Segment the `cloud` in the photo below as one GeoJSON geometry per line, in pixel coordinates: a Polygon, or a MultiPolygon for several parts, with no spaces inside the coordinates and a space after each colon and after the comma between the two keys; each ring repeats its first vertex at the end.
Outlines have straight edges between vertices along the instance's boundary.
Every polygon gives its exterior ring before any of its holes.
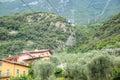
{"type": "Polygon", "coordinates": [[[40,2],[36,1],[32,1],[34,2],[31,2],[27,4],[23,4],[22,6],[31,5],[36,5],[40,2]]]}
{"type": "Polygon", "coordinates": [[[26,6],[26,4],[21,5],[24,6],[26,6]]]}
{"type": "Polygon", "coordinates": [[[28,5],[36,5],[40,2],[36,1],[35,1],[28,3],[28,5]]]}
{"type": "Polygon", "coordinates": [[[19,10],[19,8],[15,8],[15,10],[19,10]]]}
{"type": "Polygon", "coordinates": [[[67,3],[71,0],[60,0],[60,3],[67,3]]]}

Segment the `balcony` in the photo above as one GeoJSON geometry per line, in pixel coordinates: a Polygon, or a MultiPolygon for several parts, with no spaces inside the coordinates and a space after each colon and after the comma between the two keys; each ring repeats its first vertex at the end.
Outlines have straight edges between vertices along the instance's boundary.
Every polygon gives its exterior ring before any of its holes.
{"type": "Polygon", "coordinates": [[[11,78],[10,77],[10,75],[5,74],[1,74],[3,75],[0,75],[0,80],[5,79],[11,78]]]}

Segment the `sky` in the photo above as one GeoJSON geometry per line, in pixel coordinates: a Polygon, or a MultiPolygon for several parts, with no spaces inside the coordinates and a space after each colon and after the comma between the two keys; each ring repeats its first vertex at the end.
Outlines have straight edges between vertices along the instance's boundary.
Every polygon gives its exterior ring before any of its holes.
{"type": "Polygon", "coordinates": [[[0,0],[0,2],[11,2],[16,0],[0,0]]]}

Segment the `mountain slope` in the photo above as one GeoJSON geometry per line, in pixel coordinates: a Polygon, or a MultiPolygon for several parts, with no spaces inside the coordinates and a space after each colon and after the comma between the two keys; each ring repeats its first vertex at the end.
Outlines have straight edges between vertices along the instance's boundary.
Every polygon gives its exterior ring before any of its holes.
{"type": "Polygon", "coordinates": [[[0,53],[1,55],[4,54],[3,56],[10,54],[14,54],[20,51],[24,50],[43,49],[48,48],[54,50],[60,51],[68,49],[67,50],[70,52],[86,52],[89,50],[97,49],[110,48],[119,48],[120,46],[120,14],[116,15],[112,18],[103,23],[97,24],[99,23],[93,24],[91,24],[87,26],[75,26],[73,27],[68,24],[66,19],[63,18],[54,14],[46,13],[31,13],[27,14],[16,14],[12,16],[6,16],[0,17],[0,53]]]}
{"type": "Polygon", "coordinates": [[[98,22],[98,20],[102,20],[102,21],[110,17],[111,16],[115,15],[116,13],[120,12],[120,0],[109,0],[107,3],[107,0],[74,0],[76,1],[72,0],[48,0],[50,2],[47,2],[47,0],[24,0],[25,4],[19,0],[4,0],[6,1],[2,1],[0,5],[0,15],[4,15],[8,14],[19,13],[29,12],[31,11],[28,7],[27,5],[29,5],[33,11],[34,12],[51,12],[56,13],[68,19],[69,21],[69,19],[75,21],[76,24],[86,24],[90,22],[93,22],[97,20],[98,22]]]}
{"type": "Polygon", "coordinates": [[[105,22],[104,23],[102,27],[100,27],[99,31],[95,33],[94,38],[94,40],[97,40],[96,47],[97,48],[99,49],[104,48],[114,48],[118,47],[119,49],[120,45],[120,13],[117,15],[116,15],[112,18],[105,22]]]}
{"type": "Polygon", "coordinates": [[[73,47],[72,45],[68,50],[70,52],[86,52],[90,50],[101,49],[117,48],[120,48],[120,13],[118,14],[104,22],[99,24],[97,23],[92,24],[85,26],[75,26],[76,32],[76,37],[75,35],[76,40],[76,44],[78,44],[73,47]]]}
{"type": "Polygon", "coordinates": [[[64,49],[65,45],[66,46],[65,44],[70,33],[71,33],[71,29],[69,24],[67,23],[66,19],[63,18],[57,15],[50,13],[31,13],[27,14],[18,14],[11,16],[6,16],[0,17],[0,55],[5,54],[3,55],[14,54],[25,49],[25,50],[42,49],[46,49],[46,48],[54,50],[59,50],[64,49]]]}

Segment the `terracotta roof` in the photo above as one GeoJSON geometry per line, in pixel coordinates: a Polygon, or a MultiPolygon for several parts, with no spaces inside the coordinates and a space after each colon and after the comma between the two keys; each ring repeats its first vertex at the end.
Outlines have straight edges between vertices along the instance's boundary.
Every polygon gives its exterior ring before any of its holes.
{"type": "MultiPolygon", "coordinates": [[[[28,61],[36,59],[45,58],[43,57],[32,57],[34,58],[24,59],[24,61],[28,61]]],[[[44,57],[48,57],[50,56],[46,56],[44,57]]]]}
{"type": "Polygon", "coordinates": [[[28,51],[20,53],[21,54],[30,53],[31,54],[38,53],[42,53],[48,51],[49,51],[51,55],[53,53],[48,49],[43,49],[45,50],[40,50],[28,51]]]}
{"type": "Polygon", "coordinates": [[[36,57],[34,58],[24,59],[24,61],[28,61],[38,59],[43,57],[36,57]]]}
{"type": "Polygon", "coordinates": [[[7,60],[14,58],[17,58],[22,55],[27,55],[31,57],[32,57],[34,56],[30,55],[30,53],[22,53],[24,54],[19,54],[14,56],[8,57],[7,60]]]}
{"type": "Polygon", "coordinates": [[[6,58],[8,59],[15,58],[16,56],[16,58],[20,56],[21,55],[28,55],[33,58],[33,56],[29,54],[40,53],[42,53],[47,51],[51,52],[49,53],[52,54],[51,50],[47,49],[43,49],[45,50],[39,50],[31,51],[23,52],[11,57],[6,58]]]}
{"type": "Polygon", "coordinates": [[[29,66],[22,64],[15,62],[7,60],[1,59],[0,60],[1,61],[13,64],[22,66],[26,67],[30,67],[29,66]]]}

